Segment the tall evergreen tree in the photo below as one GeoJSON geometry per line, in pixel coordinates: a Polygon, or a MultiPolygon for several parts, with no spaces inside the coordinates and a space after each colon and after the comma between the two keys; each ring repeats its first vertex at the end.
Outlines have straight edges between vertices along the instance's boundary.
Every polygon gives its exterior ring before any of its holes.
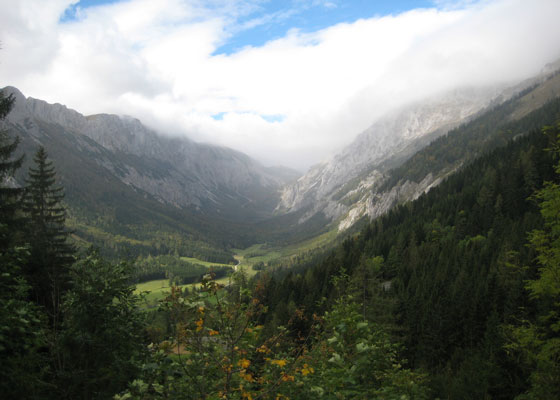
{"type": "MultiPolygon", "coordinates": [[[[533,196],[539,201],[540,211],[544,221],[544,228],[533,230],[529,236],[530,245],[537,253],[536,259],[539,265],[537,278],[527,281],[526,288],[529,292],[531,298],[538,306],[538,314],[533,321],[524,321],[523,325],[515,327],[512,332],[512,341],[507,347],[520,353],[531,371],[530,380],[531,386],[528,392],[518,397],[520,399],[558,399],[560,395],[560,186],[557,181],[560,176],[560,161],[555,167],[557,182],[549,181],[533,196]]],[[[553,140],[552,150],[556,157],[560,157],[560,124],[546,128],[545,132],[550,135],[553,140]]]]}
{"type": "Polygon", "coordinates": [[[35,295],[37,302],[45,307],[50,315],[54,330],[57,329],[61,296],[68,286],[68,270],[74,259],[73,255],[74,249],[68,242],[69,231],[65,227],[66,212],[64,207],[61,203],[64,197],[63,188],[56,184],[56,173],[52,161],[47,160],[47,154],[44,148],[40,147],[34,157],[35,166],[29,169],[26,185],[23,205],[29,219],[27,226],[31,255],[26,273],[35,295]]]}
{"type": "MultiPolygon", "coordinates": [[[[7,131],[0,129],[0,361],[0,393],[6,398],[36,398],[42,387],[41,371],[43,366],[38,350],[43,345],[40,309],[28,300],[29,286],[21,274],[21,269],[28,257],[27,249],[15,240],[16,224],[21,213],[20,201],[22,189],[13,186],[10,181],[14,173],[21,165],[24,156],[14,159],[13,154],[17,147],[19,141],[10,139],[7,131]]],[[[12,95],[6,96],[0,90],[0,120],[4,119],[13,107],[14,99],[12,95]]]]}
{"type": "Polygon", "coordinates": [[[102,259],[96,251],[91,251],[86,257],[76,262],[70,269],[72,286],[65,294],[62,305],[63,319],[58,362],[55,366],[58,390],[57,399],[109,399],[114,394],[122,391],[138,372],[139,363],[143,358],[146,347],[143,341],[143,313],[139,308],[140,297],[135,292],[135,286],[131,284],[132,266],[124,262],[113,264],[102,259]]]}
{"type": "MultiPolygon", "coordinates": [[[[5,234],[0,236],[0,248],[5,249],[9,244],[13,235],[13,226],[16,220],[17,211],[22,190],[10,184],[10,180],[13,176],[14,172],[20,167],[23,161],[23,156],[14,159],[13,155],[19,143],[19,138],[11,139],[6,130],[0,129],[0,223],[6,225],[5,234]]],[[[0,120],[4,120],[13,107],[14,102],[14,98],[11,94],[7,96],[0,90],[0,120]]]]}

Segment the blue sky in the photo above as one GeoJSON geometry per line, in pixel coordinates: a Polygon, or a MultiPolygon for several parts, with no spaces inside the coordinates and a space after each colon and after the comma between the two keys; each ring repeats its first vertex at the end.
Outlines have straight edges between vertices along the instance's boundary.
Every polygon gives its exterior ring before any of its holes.
{"type": "MultiPolygon", "coordinates": [[[[296,29],[304,33],[313,32],[341,23],[352,23],[359,19],[368,18],[376,16],[396,15],[409,10],[434,7],[434,0],[257,0],[246,2],[250,5],[247,12],[239,14],[235,21],[235,28],[230,31],[227,40],[215,50],[214,54],[231,54],[240,50],[247,46],[259,47],[269,41],[283,37],[292,29],[296,29]]],[[[76,21],[78,9],[85,10],[92,7],[122,2],[124,0],[82,0],[67,9],[61,18],[63,22],[76,21]]],[[[211,1],[206,5],[209,9],[222,7],[220,0],[213,6],[211,1]]]]}
{"type": "Polygon", "coordinates": [[[123,0],[81,0],[76,3],[69,6],[64,12],[59,19],[63,22],[75,21],[77,18],[77,12],[78,8],[85,9],[92,7],[105,5],[108,4],[117,3],[123,0]]]}
{"type": "Polygon", "coordinates": [[[301,1],[272,0],[263,2],[258,10],[238,20],[240,24],[254,20],[265,15],[273,16],[270,21],[236,33],[222,46],[216,50],[216,54],[224,53],[229,54],[247,46],[260,46],[269,41],[283,37],[291,29],[297,29],[303,32],[314,32],[341,23],[351,23],[359,19],[400,13],[408,10],[433,6],[433,2],[424,0],[392,0],[387,1],[361,0],[343,0],[301,1]]]}

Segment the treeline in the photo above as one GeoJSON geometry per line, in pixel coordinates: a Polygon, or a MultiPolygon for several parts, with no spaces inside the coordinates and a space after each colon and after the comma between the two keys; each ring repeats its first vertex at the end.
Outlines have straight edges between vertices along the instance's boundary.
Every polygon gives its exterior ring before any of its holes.
{"type": "Polygon", "coordinates": [[[231,252],[193,235],[183,231],[178,227],[176,231],[163,231],[161,226],[157,226],[152,222],[146,222],[139,226],[134,224],[124,225],[102,215],[95,220],[85,218],[78,207],[71,207],[69,225],[75,232],[76,237],[87,246],[94,245],[99,248],[104,256],[113,260],[117,260],[124,257],[132,258],[141,257],[146,257],[150,255],[160,255],[173,254],[179,257],[191,257],[205,261],[225,264],[235,262],[231,252]]]}
{"type": "MultiPolygon", "coordinates": [[[[390,326],[394,339],[404,344],[402,354],[411,368],[429,372],[433,396],[452,399],[492,398],[511,399],[528,391],[528,398],[557,398],[560,378],[557,347],[558,333],[556,327],[560,283],[552,277],[548,294],[536,297],[526,283],[540,280],[543,252],[554,255],[555,271],[560,270],[558,239],[546,242],[553,250],[545,249],[535,240],[528,242],[548,224],[558,228],[560,190],[540,208],[537,201],[551,185],[543,182],[560,180],[554,168],[555,153],[546,149],[558,149],[559,128],[548,130],[548,135],[536,131],[484,156],[415,201],[398,207],[369,225],[358,235],[346,241],[314,267],[301,269],[301,273],[289,272],[284,278],[272,277],[266,282],[264,302],[271,310],[263,320],[267,327],[288,324],[295,310],[303,309],[308,317],[328,309],[340,295],[333,278],[347,273],[361,289],[363,312],[369,319],[390,326]],[[542,210],[548,203],[556,211],[543,214],[542,210]],[[543,315],[552,319],[541,328],[543,315]],[[550,346],[544,351],[542,342],[550,346]]],[[[305,334],[313,325],[302,323],[292,326],[295,335],[305,334]]]]}
{"type": "MultiPolygon", "coordinates": [[[[71,232],[67,229],[62,187],[57,184],[55,168],[42,147],[36,152],[26,187],[19,189],[4,184],[20,166],[21,160],[11,158],[19,142],[2,132],[0,138],[0,172],[2,176],[0,222],[0,390],[3,398],[56,399],[205,399],[217,398],[248,399],[311,398],[336,393],[336,398],[369,397],[428,398],[422,375],[402,367],[394,345],[383,328],[364,320],[350,294],[340,300],[329,313],[315,318],[316,326],[306,339],[293,340],[280,326],[272,336],[265,335],[258,320],[267,311],[262,302],[262,287],[258,286],[251,291],[243,274],[234,274],[228,287],[221,285],[205,276],[200,289],[193,289],[188,296],[175,286],[157,310],[148,312],[164,321],[164,330],[158,332],[146,321],[147,313],[141,310],[132,284],[134,269],[129,263],[109,263],[92,250],[79,257],[69,240],[71,232]],[[377,376],[371,381],[370,371],[376,371],[377,376]]],[[[0,95],[0,119],[10,111],[13,100],[0,95]]],[[[172,259],[159,256],[158,262],[172,259]]],[[[175,264],[166,270],[181,266],[175,264]]]]}
{"type": "Polygon", "coordinates": [[[132,275],[134,283],[139,283],[159,279],[169,279],[172,284],[177,285],[181,285],[200,282],[205,274],[212,273],[216,279],[223,278],[234,270],[230,267],[217,265],[208,267],[198,264],[188,262],[172,255],[162,255],[158,256],[149,256],[145,258],[138,258],[133,262],[134,267],[132,275]]]}
{"type": "MultiPolygon", "coordinates": [[[[305,265],[248,283],[244,274],[235,273],[226,287],[205,276],[200,287],[187,294],[175,286],[157,310],[141,311],[132,283],[135,268],[129,263],[109,263],[92,250],[79,257],[69,240],[62,189],[57,183],[55,168],[42,147],[35,154],[24,189],[6,184],[22,163],[12,156],[19,142],[0,132],[0,377],[0,393],[3,398],[60,399],[282,399],[289,398],[362,399],[422,399],[435,398],[558,399],[560,395],[560,129],[559,125],[525,135],[473,162],[416,201],[400,206],[373,222],[323,257],[313,253],[302,259],[305,265]]],[[[185,266],[162,256],[139,261],[138,276],[158,270],[156,264],[169,261],[168,272],[185,266]]],[[[10,111],[14,99],[0,95],[0,120],[10,111]]]]}
{"type": "MultiPolygon", "coordinates": [[[[26,185],[21,188],[9,184],[14,174],[21,166],[23,158],[12,157],[19,144],[18,139],[12,139],[6,131],[0,131],[0,397],[8,399],[76,399],[109,398],[115,393],[124,389],[128,383],[138,372],[146,353],[143,332],[143,317],[138,311],[139,300],[130,284],[130,266],[124,263],[110,264],[93,251],[77,258],[75,247],[69,241],[70,232],[65,226],[66,212],[62,202],[64,195],[62,187],[58,185],[55,169],[44,148],[39,147],[27,172],[26,185]]],[[[13,106],[13,96],[6,97],[0,91],[0,119],[4,119],[13,106]]]]}

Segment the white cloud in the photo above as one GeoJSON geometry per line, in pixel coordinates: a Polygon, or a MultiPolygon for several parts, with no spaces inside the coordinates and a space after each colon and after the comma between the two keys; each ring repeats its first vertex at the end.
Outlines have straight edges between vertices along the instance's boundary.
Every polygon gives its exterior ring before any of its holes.
{"type": "MultiPolygon", "coordinates": [[[[185,134],[196,140],[223,144],[246,152],[264,162],[306,167],[339,149],[387,109],[430,93],[461,85],[479,85],[522,78],[531,75],[560,54],[559,2],[555,0],[507,0],[458,3],[443,1],[438,9],[418,10],[394,16],[361,19],[353,23],[339,24],[316,32],[306,33],[293,29],[283,37],[258,47],[247,47],[229,55],[213,53],[233,35],[243,29],[289,17],[289,10],[282,15],[262,15],[237,24],[238,18],[250,16],[259,8],[259,1],[135,0],[80,10],[76,22],[59,23],[59,18],[73,1],[20,0],[0,0],[0,39],[3,48],[0,52],[0,74],[3,83],[17,86],[27,95],[65,104],[84,113],[112,112],[132,115],[171,134],[185,134]]],[[[326,7],[336,6],[336,2],[312,0],[326,7]]]]}

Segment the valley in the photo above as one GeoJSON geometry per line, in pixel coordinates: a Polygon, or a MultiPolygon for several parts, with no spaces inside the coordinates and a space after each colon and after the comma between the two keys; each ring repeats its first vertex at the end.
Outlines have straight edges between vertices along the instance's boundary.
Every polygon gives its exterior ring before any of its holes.
{"type": "MultiPolygon", "coordinates": [[[[298,263],[303,259],[305,254],[324,251],[334,246],[337,232],[333,230],[324,234],[294,245],[280,246],[272,246],[264,244],[255,244],[245,249],[231,249],[235,263],[225,264],[206,261],[191,257],[180,257],[180,259],[189,263],[206,267],[209,274],[215,266],[232,268],[232,272],[241,273],[248,281],[262,271],[272,272],[275,268],[284,267],[298,263]]],[[[145,293],[145,306],[149,308],[157,307],[159,301],[169,295],[171,287],[170,278],[156,279],[136,284],[136,293],[145,293]]],[[[176,285],[184,290],[190,291],[201,286],[199,282],[187,284],[176,285]]],[[[226,285],[230,284],[231,276],[224,276],[215,280],[219,284],[226,285]]]]}
{"type": "MultiPolygon", "coordinates": [[[[15,106],[3,125],[20,138],[19,154],[31,154],[38,144],[44,146],[56,166],[58,178],[66,193],[67,225],[78,248],[98,247],[103,255],[112,259],[126,257],[132,261],[165,255],[199,265],[233,265],[240,261],[250,278],[257,273],[251,267],[260,262],[259,272],[282,270],[329,249],[360,230],[368,221],[384,215],[394,207],[415,199],[482,154],[544,124],[553,123],[545,115],[556,115],[549,101],[560,94],[560,75],[552,64],[541,75],[512,86],[456,90],[399,109],[376,122],[331,160],[316,166],[299,178],[294,170],[265,168],[241,153],[159,134],[131,118],[111,115],[84,116],[63,106],[25,97],[15,88],[3,89],[14,96],[15,106]],[[542,109],[543,118],[527,118],[530,112],[542,109]]],[[[31,157],[27,157],[22,167],[14,177],[16,185],[23,185],[31,157]]]]}
{"type": "MultiPolygon", "coordinates": [[[[4,90],[14,95],[15,106],[3,125],[20,138],[19,154],[31,154],[38,145],[44,146],[57,167],[58,177],[65,190],[68,209],[68,225],[74,232],[73,236],[80,247],[97,246],[109,257],[172,254],[215,262],[232,262],[234,250],[262,242],[280,249],[318,238],[334,239],[335,231],[342,235],[356,223],[383,215],[396,205],[413,200],[478,155],[497,146],[501,146],[516,135],[531,128],[518,123],[525,116],[559,94],[560,78],[554,66],[549,66],[547,72],[514,86],[455,90],[397,110],[376,122],[331,160],[313,167],[303,177],[287,169],[265,168],[241,153],[159,134],[130,118],[104,115],[86,117],[63,106],[24,97],[15,87],[4,90]]],[[[15,177],[15,184],[22,185],[31,160],[29,155],[15,177]]],[[[284,259],[291,250],[281,250],[284,259]]]]}
{"type": "Polygon", "coordinates": [[[440,398],[553,399],[559,392],[558,333],[560,149],[560,62],[555,62],[531,79],[510,84],[457,88],[399,107],[384,115],[331,158],[310,168],[304,175],[285,167],[267,167],[238,151],[154,130],[132,117],[103,114],[85,116],[67,107],[28,97],[12,86],[1,92],[0,170],[2,177],[0,217],[1,273],[0,349],[6,361],[0,368],[8,383],[1,387],[7,394],[31,393],[29,398],[49,398],[53,386],[62,398],[102,398],[127,399],[376,398],[423,399],[440,398]]]}

